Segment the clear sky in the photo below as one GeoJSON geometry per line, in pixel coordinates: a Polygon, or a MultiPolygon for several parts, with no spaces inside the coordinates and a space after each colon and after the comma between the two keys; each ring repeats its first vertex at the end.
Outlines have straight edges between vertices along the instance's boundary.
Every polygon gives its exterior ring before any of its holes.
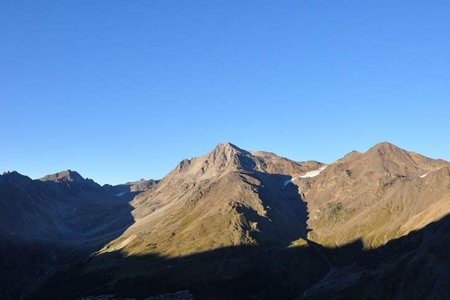
{"type": "Polygon", "coordinates": [[[0,171],[15,170],[34,178],[66,169],[74,170],[101,183],[118,183],[141,178],[161,178],[182,159],[204,154],[221,142],[229,141],[247,150],[266,150],[297,160],[334,161],[353,149],[364,151],[372,145],[385,140],[428,156],[450,160],[450,2],[446,0],[425,1],[357,0],[350,1],[304,0],[289,1],[239,0],[94,0],[51,1],[37,0],[1,0],[0,8],[0,171]]]}

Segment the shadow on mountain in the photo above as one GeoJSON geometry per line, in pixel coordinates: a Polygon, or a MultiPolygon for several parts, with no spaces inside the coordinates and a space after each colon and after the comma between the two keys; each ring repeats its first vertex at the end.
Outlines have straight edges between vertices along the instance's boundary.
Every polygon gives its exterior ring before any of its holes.
{"type": "Polygon", "coordinates": [[[261,181],[262,185],[259,189],[259,194],[262,201],[267,210],[267,215],[274,227],[276,237],[280,240],[286,241],[286,247],[292,242],[301,238],[306,239],[308,230],[307,227],[308,212],[306,203],[302,197],[297,186],[291,183],[292,176],[277,174],[271,174],[260,172],[256,172],[256,177],[261,181]]]}
{"type": "Polygon", "coordinates": [[[271,174],[257,171],[253,171],[249,174],[260,181],[260,185],[253,184],[242,178],[242,180],[256,189],[267,214],[263,216],[259,214],[250,207],[242,206],[237,207],[237,212],[243,214],[248,221],[258,224],[258,231],[254,231],[249,234],[260,244],[277,244],[286,247],[295,241],[301,238],[306,240],[308,231],[307,224],[308,212],[306,203],[302,197],[297,186],[291,183],[292,176],[280,174],[271,174]]]}
{"type": "Polygon", "coordinates": [[[60,272],[48,280],[30,299],[71,299],[84,296],[113,295],[120,297],[135,297],[139,299],[150,296],[183,290],[189,290],[196,299],[394,299],[447,299],[450,294],[449,277],[450,216],[446,217],[408,235],[392,241],[380,248],[366,251],[359,240],[345,246],[334,248],[326,248],[312,242],[306,247],[285,248],[264,246],[246,246],[222,248],[178,258],[166,258],[155,255],[125,256],[119,252],[109,253],[90,258],[65,272],[60,272]]]}
{"type": "Polygon", "coordinates": [[[255,161],[247,156],[239,156],[240,164],[243,168],[243,173],[247,173],[251,176],[256,178],[261,182],[261,186],[256,186],[248,182],[246,182],[257,189],[263,205],[267,211],[267,218],[262,217],[253,212],[253,214],[248,210],[243,212],[247,217],[250,216],[249,221],[257,222],[261,227],[262,234],[254,233],[256,240],[261,243],[282,243],[286,246],[301,238],[306,240],[308,231],[307,225],[308,215],[307,205],[302,197],[298,187],[291,182],[292,176],[281,174],[276,174],[258,171],[256,169],[256,165],[255,161]],[[272,237],[276,237],[276,240],[265,240],[267,236],[272,237]],[[250,172],[244,170],[253,170],[250,172]]]}
{"type": "Polygon", "coordinates": [[[300,293],[319,279],[327,271],[328,267],[311,249],[275,249],[247,246],[223,248],[179,258],[168,259],[154,255],[135,256],[125,257],[119,252],[106,254],[93,258],[79,265],[77,270],[71,270],[65,273],[60,273],[49,281],[34,295],[30,299],[42,298],[49,299],[73,298],[92,295],[112,294],[142,298],[147,296],[182,290],[190,290],[197,299],[242,299],[254,297],[258,299],[290,298],[300,293]]]}
{"type": "Polygon", "coordinates": [[[0,181],[0,214],[2,221],[0,225],[0,299],[17,299],[37,284],[52,276],[57,271],[57,267],[68,268],[74,262],[86,259],[91,253],[110,241],[118,237],[135,221],[131,214],[132,208],[128,203],[136,193],[129,193],[123,197],[119,197],[103,188],[91,180],[82,178],[78,180],[69,182],[61,182],[33,180],[16,172],[12,172],[1,176],[0,181]]]}

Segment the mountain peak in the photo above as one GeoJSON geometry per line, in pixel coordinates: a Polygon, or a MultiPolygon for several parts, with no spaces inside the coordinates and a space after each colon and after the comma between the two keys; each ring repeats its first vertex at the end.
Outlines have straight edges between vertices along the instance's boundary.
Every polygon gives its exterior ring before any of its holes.
{"type": "Polygon", "coordinates": [[[377,144],[368,150],[365,154],[369,156],[373,156],[380,157],[384,159],[389,159],[400,158],[408,160],[412,160],[410,157],[409,152],[391,143],[387,142],[383,142],[377,144]]]}
{"type": "Polygon", "coordinates": [[[400,157],[409,156],[407,151],[387,141],[383,141],[375,145],[370,148],[365,152],[359,152],[354,150],[348,153],[343,157],[335,161],[341,163],[346,162],[350,162],[356,159],[361,158],[367,158],[369,157],[373,159],[386,159],[391,160],[396,157],[400,157]]]}
{"type": "Polygon", "coordinates": [[[40,179],[43,181],[53,181],[57,182],[61,181],[68,182],[80,182],[85,180],[78,172],[74,171],[73,171],[69,169],[69,170],[62,171],[54,174],[47,175],[40,179]]]}
{"type": "Polygon", "coordinates": [[[221,151],[226,150],[233,150],[242,152],[243,150],[235,145],[229,142],[224,142],[226,143],[221,143],[216,146],[213,151],[217,151],[217,150],[221,151]]]}
{"type": "Polygon", "coordinates": [[[400,148],[392,143],[386,142],[381,142],[372,147],[364,153],[358,154],[350,154],[346,156],[338,162],[349,164],[348,168],[352,169],[353,173],[358,174],[378,174],[382,176],[389,174],[393,176],[403,176],[414,177],[419,175],[422,171],[415,158],[406,150],[400,148]]]}
{"type": "Polygon", "coordinates": [[[12,171],[6,171],[1,174],[3,175],[0,175],[1,176],[11,177],[14,176],[25,176],[23,175],[18,172],[14,170],[12,171]]]}
{"type": "Polygon", "coordinates": [[[368,150],[368,152],[373,151],[389,152],[401,150],[399,151],[406,151],[389,142],[384,141],[377,144],[368,150]]]}
{"type": "Polygon", "coordinates": [[[7,171],[0,175],[0,178],[2,178],[9,181],[19,182],[32,181],[32,179],[27,176],[23,175],[16,171],[7,171]]]}
{"type": "Polygon", "coordinates": [[[184,174],[188,173],[192,176],[201,176],[204,178],[222,173],[227,169],[230,170],[238,168],[244,165],[248,161],[247,157],[251,154],[231,143],[219,143],[213,150],[202,156],[184,160],[180,162],[174,170],[172,174],[184,174]]]}
{"type": "Polygon", "coordinates": [[[237,156],[249,154],[247,151],[240,148],[230,143],[222,143],[218,145],[211,151],[211,152],[207,154],[208,159],[210,162],[224,164],[234,161],[237,156]]]}

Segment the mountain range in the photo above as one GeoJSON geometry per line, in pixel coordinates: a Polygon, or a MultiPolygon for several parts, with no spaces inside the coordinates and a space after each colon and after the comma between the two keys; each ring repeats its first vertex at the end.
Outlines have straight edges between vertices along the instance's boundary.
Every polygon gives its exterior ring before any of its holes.
{"type": "Polygon", "coordinates": [[[70,170],[33,180],[16,172],[8,172],[0,176],[0,299],[119,299],[123,298],[150,299],[381,299],[450,299],[450,235],[450,162],[432,159],[385,142],[374,146],[364,153],[354,151],[329,164],[313,161],[296,162],[266,151],[249,152],[229,143],[221,144],[205,155],[182,161],[161,180],[144,180],[117,185],[100,185],[70,170]]]}

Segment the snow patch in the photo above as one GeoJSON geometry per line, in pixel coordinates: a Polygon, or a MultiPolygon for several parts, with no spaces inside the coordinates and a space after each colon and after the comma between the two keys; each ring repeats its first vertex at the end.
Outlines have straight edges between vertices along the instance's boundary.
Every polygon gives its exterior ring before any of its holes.
{"type": "Polygon", "coordinates": [[[116,196],[119,197],[123,196],[124,195],[129,192],[120,192],[122,193],[117,193],[116,196]]]}
{"type": "Polygon", "coordinates": [[[325,165],[319,168],[319,169],[308,172],[305,174],[299,177],[302,178],[312,178],[317,176],[318,175],[327,168],[327,165],[325,165]]]}
{"type": "Polygon", "coordinates": [[[308,172],[303,175],[298,177],[294,177],[283,182],[285,187],[289,184],[294,182],[293,181],[299,178],[310,178],[314,177],[318,175],[324,170],[326,169],[327,165],[325,165],[319,168],[319,169],[308,172]]]}
{"type": "Polygon", "coordinates": [[[420,178],[424,178],[428,176],[428,173],[426,173],[422,175],[421,174],[420,178]]]}

